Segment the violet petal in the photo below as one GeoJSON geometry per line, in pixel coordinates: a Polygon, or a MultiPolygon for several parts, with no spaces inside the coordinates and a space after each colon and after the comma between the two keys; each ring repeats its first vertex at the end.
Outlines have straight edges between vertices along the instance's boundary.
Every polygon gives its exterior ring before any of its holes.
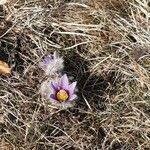
{"type": "Polygon", "coordinates": [[[49,99],[53,102],[56,102],[57,101],[55,96],[56,95],[52,94],[50,96],[51,99],[49,99]]]}
{"type": "Polygon", "coordinates": [[[71,95],[68,101],[73,101],[76,97],[77,99],[77,95],[73,94],[74,95],[71,95]]]}
{"type": "Polygon", "coordinates": [[[57,92],[59,89],[59,87],[57,83],[53,82],[51,82],[51,85],[53,92],[57,92]]]}
{"type": "Polygon", "coordinates": [[[46,56],[44,60],[47,62],[51,61],[53,59],[53,55],[49,54],[51,55],[48,55],[47,58],[46,56]]]}
{"type": "Polygon", "coordinates": [[[73,83],[69,85],[68,90],[70,95],[71,95],[75,92],[75,88],[77,84],[77,82],[73,82],[73,83]]]}
{"type": "Polygon", "coordinates": [[[61,77],[60,84],[61,88],[66,89],[67,91],[69,84],[68,78],[66,74],[65,74],[61,77]]]}

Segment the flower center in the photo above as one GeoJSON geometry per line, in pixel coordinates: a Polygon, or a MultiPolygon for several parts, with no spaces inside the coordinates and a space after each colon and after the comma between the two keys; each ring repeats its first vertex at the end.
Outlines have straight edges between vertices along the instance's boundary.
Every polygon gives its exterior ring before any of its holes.
{"type": "Polygon", "coordinates": [[[68,91],[63,90],[59,90],[56,95],[57,100],[61,102],[66,101],[69,97],[68,93],[66,92],[68,91]]]}

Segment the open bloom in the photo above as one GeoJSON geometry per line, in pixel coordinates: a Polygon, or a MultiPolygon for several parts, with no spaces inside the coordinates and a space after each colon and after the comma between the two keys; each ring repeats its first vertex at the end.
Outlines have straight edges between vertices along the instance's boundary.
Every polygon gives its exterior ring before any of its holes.
{"type": "Polygon", "coordinates": [[[64,66],[63,63],[63,59],[60,57],[59,56],[57,52],[53,52],[55,53],[49,55],[44,58],[42,62],[39,63],[39,67],[43,69],[44,70],[46,75],[52,75],[62,70],[64,66]]]}
{"type": "Polygon", "coordinates": [[[57,105],[60,106],[66,106],[70,105],[73,100],[77,97],[75,93],[75,90],[77,82],[73,82],[72,84],[69,84],[68,78],[66,74],[62,76],[58,82],[53,82],[51,83],[52,95],[51,93],[50,98],[52,103],[57,105]]]}

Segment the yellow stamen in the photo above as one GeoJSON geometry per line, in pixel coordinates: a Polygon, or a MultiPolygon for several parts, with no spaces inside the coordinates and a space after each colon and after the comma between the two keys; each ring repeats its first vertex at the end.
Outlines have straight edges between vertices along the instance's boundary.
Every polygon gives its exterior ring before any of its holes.
{"type": "Polygon", "coordinates": [[[56,95],[58,101],[59,100],[61,102],[66,101],[67,100],[69,96],[67,92],[65,90],[61,90],[59,91],[58,91],[56,95]]]}

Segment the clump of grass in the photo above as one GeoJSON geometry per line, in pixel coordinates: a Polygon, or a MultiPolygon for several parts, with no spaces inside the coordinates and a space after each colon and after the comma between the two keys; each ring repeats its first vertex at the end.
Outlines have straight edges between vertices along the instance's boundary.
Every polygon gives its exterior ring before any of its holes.
{"type": "Polygon", "coordinates": [[[8,77],[2,76],[0,78],[0,143],[0,149],[35,149],[39,150],[44,149],[101,149],[105,150],[122,149],[141,149],[145,150],[150,148],[150,129],[149,125],[150,121],[150,56],[149,15],[149,4],[147,0],[140,1],[138,0],[122,0],[118,1],[114,0],[106,1],[84,1],[61,1],[57,0],[45,1],[14,1],[9,1],[4,5],[0,6],[1,11],[0,16],[0,58],[8,63],[12,69],[12,75],[8,77]],[[40,69],[37,64],[43,56],[55,50],[65,57],[65,72],[78,82],[78,99],[74,107],[63,110],[52,107],[49,102],[41,97],[39,90],[41,82],[46,78],[40,69]]]}

